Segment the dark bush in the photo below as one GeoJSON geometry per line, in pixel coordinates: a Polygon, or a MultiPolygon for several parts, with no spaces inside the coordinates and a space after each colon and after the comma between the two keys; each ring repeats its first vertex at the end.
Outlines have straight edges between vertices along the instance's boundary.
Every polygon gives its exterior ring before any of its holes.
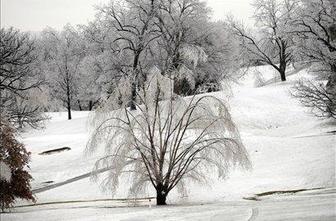
{"type": "Polygon", "coordinates": [[[9,208],[13,206],[16,198],[26,199],[35,202],[35,198],[33,197],[31,189],[30,182],[32,178],[27,170],[28,164],[30,157],[30,153],[27,151],[22,143],[18,142],[15,136],[16,132],[14,128],[8,122],[3,119],[0,119],[0,161],[4,162],[10,168],[11,172],[11,176],[10,180],[0,179],[0,206],[2,211],[9,208]]]}

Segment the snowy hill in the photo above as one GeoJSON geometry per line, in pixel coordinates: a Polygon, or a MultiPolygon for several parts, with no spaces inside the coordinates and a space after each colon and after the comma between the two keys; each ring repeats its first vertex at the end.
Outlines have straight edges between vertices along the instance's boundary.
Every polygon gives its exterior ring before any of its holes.
{"type": "MultiPolygon", "coordinates": [[[[112,198],[110,193],[102,191],[96,183],[91,181],[89,175],[97,156],[83,154],[88,137],[87,112],[73,112],[74,119],[70,121],[66,120],[66,113],[50,113],[51,119],[44,130],[35,130],[24,133],[21,139],[32,154],[30,166],[34,179],[32,186],[36,190],[37,204],[52,203],[28,207],[26,202],[18,202],[14,212],[3,216],[3,220],[47,220],[84,220],[248,220],[279,220],[278,214],[283,213],[282,220],[291,220],[305,217],[305,220],[332,220],[336,217],[335,206],[336,193],[335,186],[335,176],[336,124],[327,120],[322,120],[313,116],[290,95],[290,88],[297,79],[308,74],[305,69],[297,72],[293,70],[286,83],[272,80],[274,76],[269,67],[258,67],[265,80],[265,86],[255,88],[252,70],[240,85],[234,85],[231,93],[224,91],[212,94],[228,102],[234,119],[240,131],[243,142],[249,153],[253,166],[251,171],[233,171],[225,181],[216,179],[212,174],[211,186],[190,185],[188,195],[180,198],[174,191],[168,198],[168,203],[175,205],[164,208],[133,207],[130,201],[106,201],[112,198]],[[259,193],[274,191],[290,191],[292,190],[309,190],[291,194],[262,194],[255,199],[262,201],[247,200],[259,193]],[[48,154],[41,154],[41,152],[63,147],[68,147],[72,149],[48,154]]],[[[120,188],[114,198],[123,198],[127,197],[125,188],[120,188]]],[[[149,191],[144,197],[154,196],[149,191]]],[[[145,201],[139,205],[148,205],[149,201],[145,201]]]]}

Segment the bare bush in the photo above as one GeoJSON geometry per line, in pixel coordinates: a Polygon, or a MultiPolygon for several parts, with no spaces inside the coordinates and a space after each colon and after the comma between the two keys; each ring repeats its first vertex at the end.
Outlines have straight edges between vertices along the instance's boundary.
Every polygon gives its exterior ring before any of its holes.
{"type": "Polygon", "coordinates": [[[329,89],[328,91],[326,87],[323,83],[317,83],[309,81],[299,81],[294,87],[292,94],[294,97],[298,98],[303,105],[311,109],[312,113],[319,117],[328,118],[330,117],[336,119],[336,93],[332,93],[329,89]]]}
{"type": "Polygon", "coordinates": [[[254,87],[262,87],[266,85],[266,81],[263,75],[260,71],[256,70],[255,69],[254,76],[254,87]]]}

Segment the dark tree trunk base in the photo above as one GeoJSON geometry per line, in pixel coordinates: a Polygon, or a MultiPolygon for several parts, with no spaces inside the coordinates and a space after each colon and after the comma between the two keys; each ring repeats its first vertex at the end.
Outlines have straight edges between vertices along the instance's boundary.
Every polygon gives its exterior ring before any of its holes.
{"type": "Polygon", "coordinates": [[[136,84],[134,81],[132,84],[131,99],[130,104],[130,108],[131,110],[135,110],[137,109],[136,106],[137,88],[136,84]]]}
{"type": "Polygon", "coordinates": [[[71,110],[69,106],[67,109],[68,115],[68,120],[71,120],[72,118],[71,114],[71,110]]]}
{"type": "Polygon", "coordinates": [[[156,202],[157,200],[157,205],[167,205],[166,202],[166,196],[164,195],[157,195],[156,202]]]}
{"type": "Polygon", "coordinates": [[[286,81],[286,71],[287,63],[284,61],[281,62],[280,60],[280,65],[279,69],[281,80],[282,81],[286,81]]]}
{"type": "Polygon", "coordinates": [[[157,195],[156,199],[157,205],[167,205],[166,203],[166,199],[168,192],[165,187],[161,184],[158,184],[156,188],[157,195]]]}
{"type": "Polygon", "coordinates": [[[93,103],[90,99],[89,104],[89,111],[92,111],[93,107],[93,103]]]}
{"type": "Polygon", "coordinates": [[[286,78],[285,73],[281,73],[281,81],[286,81],[286,78]]]}
{"type": "Polygon", "coordinates": [[[130,108],[130,110],[136,110],[137,109],[136,106],[133,101],[131,101],[130,108]]]}

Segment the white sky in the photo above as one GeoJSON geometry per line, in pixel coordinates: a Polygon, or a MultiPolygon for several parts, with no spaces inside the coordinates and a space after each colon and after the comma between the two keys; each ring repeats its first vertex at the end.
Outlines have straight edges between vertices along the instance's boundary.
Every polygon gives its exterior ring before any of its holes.
{"type": "MultiPolygon", "coordinates": [[[[95,10],[93,6],[99,4],[108,2],[110,0],[1,0],[1,27],[6,27],[13,26],[24,31],[40,31],[48,26],[58,29],[61,29],[67,22],[73,25],[80,24],[85,24],[94,18],[95,10]]],[[[254,0],[206,0],[208,4],[213,10],[213,19],[217,20],[221,19],[225,19],[226,15],[231,12],[234,16],[251,24],[253,24],[249,18],[252,14],[253,10],[250,4],[254,0]]]]}

